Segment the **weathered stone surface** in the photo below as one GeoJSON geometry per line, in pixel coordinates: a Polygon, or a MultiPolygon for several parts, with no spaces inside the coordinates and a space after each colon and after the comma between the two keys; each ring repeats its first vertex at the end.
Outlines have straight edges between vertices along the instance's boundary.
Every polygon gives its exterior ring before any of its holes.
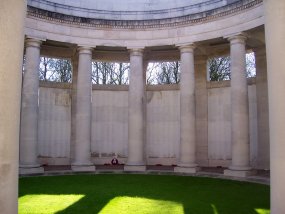
{"type": "MultiPolygon", "coordinates": [[[[64,14],[72,16],[87,18],[110,20],[142,20],[161,19],[172,18],[195,14],[197,17],[197,14],[207,12],[210,14],[214,9],[216,14],[221,9],[219,8],[226,6],[223,10],[229,10],[232,8],[242,5],[239,0],[232,0],[228,1],[220,0],[211,1],[205,0],[197,0],[193,1],[183,0],[178,1],[166,0],[158,0],[154,2],[142,0],[135,0],[137,1],[128,0],[120,1],[120,4],[117,4],[116,0],[112,0],[106,1],[102,0],[92,1],[80,0],[76,1],[50,0],[42,0],[38,1],[34,0],[29,0],[28,5],[45,10],[58,13],[58,14],[64,14]]],[[[248,2],[255,2],[252,0],[248,2]]]]}
{"type": "Polygon", "coordinates": [[[42,167],[37,166],[35,167],[30,167],[28,168],[20,167],[19,172],[19,174],[24,175],[39,174],[43,174],[44,172],[44,168],[42,167]]]}
{"type": "Polygon", "coordinates": [[[79,47],[78,52],[79,50],[78,57],[79,55],[78,68],[77,84],[76,103],[76,128],[74,155],[74,160],[72,164],[73,170],[81,170],[79,169],[82,165],[82,170],[87,170],[92,163],[90,159],[91,157],[91,122],[92,118],[91,107],[91,93],[92,87],[91,78],[92,64],[91,66],[92,60],[92,48],[88,47],[79,47]]]}
{"type": "Polygon", "coordinates": [[[270,146],[269,139],[269,117],[268,94],[267,71],[267,67],[266,54],[265,47],[259,47],[254,50],[255,54],[256,66],[256,89],[257,111],[257,116],[258,134],[257,157],[257,168],[270,169],[270,155],[268,151],[270,146]]]}
{"type": "Polygon", "coordinates": [[[257,174],[256,173],[256,171],[254,170],[244,170],[246,171],[242,170],[224,170],[224,175],[228,176],[237,177],[243,177],[243,178],[257,174]]]}
{"type": "Polygon", "coordinates": [[[76,44],[85,44],[91,46],[95,44],[105,46],[120,46],[122,47],[135,46],[139,47],[152,46],[171,45],[181,43],[186,43],[206,40],[221,37],[238,32],[245,31],[260,26],[264,24],[262,4],[260,2],[256,5],[248,8],[239,9],[229,16],[220,16],[217,14],[214,18],[205,20],[198,24],[195,22],[171,27],[171,26],[160,27],[155,24],[142,29],[137,29],[133,31],[133,25],[128,29],[116,29],[116,32],[112,31],[113,26],[112,25],[108,27],[100,25],[95,28],[95,30],[87,24],[81,24],[69,22],[63,25],[61,20],[57,22],[57,21],[45,16],[41,16],[37,19],[31,15],[28,16],[26,22],[26,34],[30,36],[41,38],[47,38],[53,40],[65,42],[70,42],[76,44]],[[164,28],[167,27],[167,32],[164,28]]]}
{"type": "Polygon", "coordinates": [[[194,56],[194,52],[195,46],[192,44],[180,47],[181,55],[181,70],[180,93],[180,148],[178,166],[197,166],[196,161],[196,127],[195,94],[195,79],[194,56]]]}
{"type": "Polygon", "coordinates": [[[231,61],[231,132],[232,154],[232,162],[229,168],[232,170],[250,170],[250,166],[249,127],[249,116],[248,93],[248,88],[246,74],[245,53],[246,38],[243,34],[239,34],[228,37],[231,47],[231,55],[230,53],[231,61]]]}
{"type": "Polygon", "coordinates": [[[20,142],[20,168],[24,168],[19,172],[24,174],[28,173],[30,174],[34,173],[43,172],[43,167],[41,169],[37,159],[38,151],[38,119],[39,110],[38,101],[39,81],[38,74],[40,59],[40,49],[41,41],[37,39],[29,38],[26,41],[26,63],[23,78],[22,90],[22,94],[21,117],[20,142]],[[40,169],[35,169],[38,167],[40,169]]]}
{"type": "Polygon", "coordinates": [[[143,49],[130,49],[130,81],[128,99],[128,159],[126,165],[145,165],[145,127],[144,129],[145,123],[145,118],[144,111],[146,103],[146,95],[144,79],[143,64],[143,49]]]}
{"type": "Polygon", "coordinates": [[[26,1],[10,0],[2,0],[0,8],[0,89],[0,190],[0,213],[14,214],[18,213],[18,178],[19,156],[19,141],[20,117],[22,73],[21,72],[22,68],[24,35],[24,29],[26,5],[26,1]]]}
{"type": "Polygon", "coordinates": [[[284,141],[285,137],[285,98],[284,94],[285,88],[285,74],[284,70],[285,66],[285,54],[284,50],[285,44],[285,30],[284,26],[285,14],[285,1],[280,0],[272,1],[265,0],[265,26],[266,48],[267,59],[268,79],[269,114],[270,144],[270,157],[271,191],[271,214],[285,213],[285,205],[284,201],[285,195],[285,186],[283,180],[285,180],[285,157],[284,153],[285,149],[285,145],[284,141]]]}
{"type": "Polygon", "coordinates": [[[124,167],[124,171],[135,172],[139,172],[146,171],[146,166],[144,165],[125,165],[124,167]]]}
{"type": "Polygon", "coordinates": [[[72,171],[77,172],[91,172],[95,171],[95,166],[90,165],[90,166],[81,165],[77,166],[78,165],[72,165],[71,167],[72,171]]]}
{"type": "Polygon", "coordinates": [[[188,173],[192,174],[196,173],[201,169],[198,167],[175,167],[174,170],[174,172],[181,173],[188,173]]]}

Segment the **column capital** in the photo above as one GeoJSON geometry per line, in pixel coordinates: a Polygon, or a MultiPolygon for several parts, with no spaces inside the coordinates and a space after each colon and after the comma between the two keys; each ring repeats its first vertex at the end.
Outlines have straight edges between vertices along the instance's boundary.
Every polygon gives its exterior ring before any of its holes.
{"type": "Polygon", "coordinates": [[[93,49],[93,47],[87,46],[79,46],[77,49],[79,54],[90,54],[91,56],[93,49]]]}
{"type": "Polygon", "coordinates": [[[177,45],[181,53],[190,53],[194,52],[194,50],[196,47],[197,46],[193,43],[191,43],[189,44],[177,45]]]}
{"type": "Polygon", "coordinates": [[[143,56],[144,49],[142,48],[130,48],[129,51],[131,56],[143,56]]]}
{"type": "Polygon", "coordinates": [[[230,35],[224,38],[226,38],[229,42],[230,40],[231,45],[234,44],[240,43],[241,44],[245,44],[247,37],[248,36],[244,33],[237,33],[239,34],[230,35]]]}
{"type": "Polygon", "coordinates": [[[42,44],[42,40],[41,39],[33,38],[26,38],[25,41],[25,47],[31,47],[40,48],[41,44],[42,44]]]}

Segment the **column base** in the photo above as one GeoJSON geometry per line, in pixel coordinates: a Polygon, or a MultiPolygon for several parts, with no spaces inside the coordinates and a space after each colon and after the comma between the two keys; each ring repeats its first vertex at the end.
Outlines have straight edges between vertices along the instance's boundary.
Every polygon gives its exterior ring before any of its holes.
{"type": "Polygon", "coordinates": [[[72,171],[77,172],[94,172],[96,169],[94,165],[72,165],[71,167],[72,171]]]}
{"type": "Polygon", "coordinates": [[[237,170],[227,169],[225,170],[224,171],[224,175],[234,177],[243,177],[243,178],[257,174],[256,173],[256,171],[254,170],[237,170]]]}
{"type": "Polygon", "coordinates": [[[44,174],[44,168],[39,165],[37,166],[30,167],[28,166],[20,166],[19,169],[19,174],[21,175],[36,174],[44,174]]]}
{"type": "Polygon", "coordinates": [[[144,165],[125,165],[124,167],[124,171],[142,172],[146,171],[146,166],[144,165]]]}
{"type": "Polygon", "coordinates": [[[183,173],[189,173],[194,174],[198,172],[199,170],[200,172],[200,168],[196,166],[197,167],[188,167],[178,166],[174,168],[174,172],[183,173]]]}

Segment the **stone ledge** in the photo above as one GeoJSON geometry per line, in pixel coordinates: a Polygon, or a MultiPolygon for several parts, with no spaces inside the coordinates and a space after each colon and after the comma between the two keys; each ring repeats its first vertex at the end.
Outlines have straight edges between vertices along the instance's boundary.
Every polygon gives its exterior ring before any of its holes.
{"type": "Polygon", "coordinates": [[[196,173],[201,170],[200,169],[199,167],[183,167],[177,166],[179,167],[175,167],[174,170],[175,173],[196,173]]]}
{"type": "Polygon", "coordinates": [[[146,91],[169,91],[180,90],[180,85],[178,84],[164,84],[162,85],[146,85],[146,91]]]}
{"type": "Polygon", "coordinates": [[[255,175],[256,173],[256,171],[254,170],[248,170],[244,171],[234,170],[233,170],[228,169],[224,170],[224,175],[227,176],[236,177],[240,177],[244,178],[255,175]]]}
{"type": "Polygon", "coordinates": [[[19,170],[19,174],[22,175],[39,175],[44,174],[44,168],[42,167],[31,167],[33,168],[20,167],[19,170]]]}
{"type": "MultiPolygon", "coordinates": [[[[218,88],[231,87],[231,81],[229,80],[224,80],[222,81],[207,81],[207,89],[218,88]]],[[[247,78],[247,82],[248,86],[253,85],[257,84],[256,83],[256,77],[249,77],[251,78],[247,78]]]]}
{"type": "Polygon", "coordinates": [[[105,84],[107,85],[99,84],[92,84],[92,90],[96,90],[111,91],[128,91],[129,89],[129,85],[117,85],[105,84]]]}
{"type": "Polygon", "coordinates": [[[64,83],[60,82],[44,81],[39,81],[39,87],[48,88],[52,88],[67,89],[71,89],[72,87],[72,83],[64,83]]]}
{"type": "Polygon", "coordinates": [[[124,167],[124,171],[129,172],[142,172],[146,171],[146,166],[144,165],[140,166],[132,165],[125,165],[124,167]]]}
{"type": "Polygon", "coordinates": [[[270,185],[270,178],[268,177],[258,176],[258,175],[246,177],[239,177],[227,176],[223,174],[203,171],[203,167],[201,170],[196,173],[182,173],[171,171],[145,170],[147,171],[128,171],[118,170],[110,171],[100,170],[85,172],[81,172],[79,171],[77,172],[69,170],[59,171],[47,171],[43,173],[45,174],[20,174],[20,177],[28,177],[37,175],[44,176],[50,176],[67,175],[88,174],[92,175],[103,174],[140,174],[149,175],[147,174],[154,175],[164,175],[187,176],[202,177],[206,177],[219,179],[232,180],[244,182],[258,183],[268,185],[270,185]]]}
{"type": "Polygon", "coordinates": [[[90,165],[92,166],[84,166],[74,165],[72,166],[71,167],[72,171],[79,172],[91,172],[95,171],[95,166],[90,165]]]}

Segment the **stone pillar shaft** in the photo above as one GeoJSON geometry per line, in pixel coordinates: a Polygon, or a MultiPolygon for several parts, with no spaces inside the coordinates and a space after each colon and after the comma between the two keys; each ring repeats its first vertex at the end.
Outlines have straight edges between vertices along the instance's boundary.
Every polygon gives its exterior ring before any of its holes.
{"type": "Polygon", "coordinates": [[[145,93],[145,87],[143,67],[143,49],[130,49],[130,72],[129,79],[130,77],[128,104],[129,104],[128,111],[128,157],[127,164],[125,167],[126,171],[145,171],[144,142],[144,115],[145,93]]]}
{"type": "Polygon", "coordinates": [[[265,8],[265,29],[266,45],[268,85],[269,109],[270,142],[270,169],[271,174],[270,179],[271,185],[271,214],[276,214],[285,213],[285,205],[284,201],[285,195],[285,187],[284,183],[285,177],[285,145],[284,141],[285,137],[285,98],[284,94],[285,90],[285,74],[284,70],[285,66],[285,54],[284,50],[285,44],[285,29],[284,25],[285,15],[285,1],[281,0],[273,0],[275,1],[264,0],[265,8]]]}
{"type": "Polygon", "coordinates": [[[1,213],[14,214],[18,213],[18,178],[19,156],[19,138],[20,116],[21,94],[22,67],[23,57],[24,25],[26,10],[26,1],[10,0],[2,0],[0,10],[0,91],[0,203],[1,213]]]}
{"type": "Polygon", "coordinates": [[[38,104],[39,88],[39,77],[38,75],[40,59],[40,49],[41,41],[36,39],[26,39],[26,60],[23,78],[22,93],[21,125],[20,138],[20,174],[30,173],[34,173],[43,172],[42,168],[39,168],[39,165],[37,161],[38,151],[38,114],[39,108],[38,104]]]}
{"type": "Polygon", "coordinates": [[[232,164],[229,169],[245,170],[249,170],[249,120],[248,97],[248,87],[247,83],[245,57],[246,52],[245,47],[245,37],[241,36],[237,36],[229,39],[231,44],[231,102],[232,124],[231,130],[232,142],[232,164]]]}
{"type": "Polygon", "coordinates": [[[225,170],[225,175],[244,177],[249,175],[250,165],[249,140],[249,120],[248,97],[248,89],[246,73],[246,69],[245,54],[246,54],[245,43],[246,37],[241,34],[229,38],[230,43],[231,47],[230,51],[231,63],[231,109],[232,119],[231,130],[232,152],[232,162],[229,168],[231,170],[225,170]]]}
{"type": "Polygon", "coordinates": [[[255,49],[254,48],[256,67],[256,92],[257,106],[258,134],[257,157],[257,167],[261,169],[270,169],[269,162],[270,157],[269,150],[269,122],[268,99],[268,94],[267,73],[267,69],[266,56],[265,47],[260,47],[255,49]]]}
{"type": "Polygon", "coordinates": [[[79,59],[78,66],[77,88],[76,99],[76,123],[75,146],[75,154],[74,161],[72,165],[72,170],[77,171],[95,171],[95,166],[90,162],[91,156],[91,124],[92,116],[91,112],[92,108],[91,104],[92,94],[92,84],[91,80],[92,66],[92,49],[88,47],[80,47],[78,50],[79,59]]]}
{"type": "Polygon", "coordinates": [[[180,92],[180,155],[178,165],[175,169],[176,172],[184,172],[195,173],[197,164],[196,163],[196,140],[195,103],[195,80],[194,57],[194,45],[189,45],[180,47],[181,55],[181,69],[180,92]]]}
{"type": "Polygon", "coordinates": [[[207,79],[207,56],[200,56],[195,59],[195,87],[196,121],[196,155],[197,163],[200,165],[209,166],[208,153],[208,102],[207,79]]]}
{"type": "Polygon", "coordinates": [[[77,86],[78,68],[78,52],[75,52],[74,56],[72,58],[72,86],[71,97],[72,95],[71,104],[71,133],[70,152],[70,160],[72,164],[74,162],[75,154],[75,148],[76,130],[76,104],[77,104],[76,100],[77,86]]]}

